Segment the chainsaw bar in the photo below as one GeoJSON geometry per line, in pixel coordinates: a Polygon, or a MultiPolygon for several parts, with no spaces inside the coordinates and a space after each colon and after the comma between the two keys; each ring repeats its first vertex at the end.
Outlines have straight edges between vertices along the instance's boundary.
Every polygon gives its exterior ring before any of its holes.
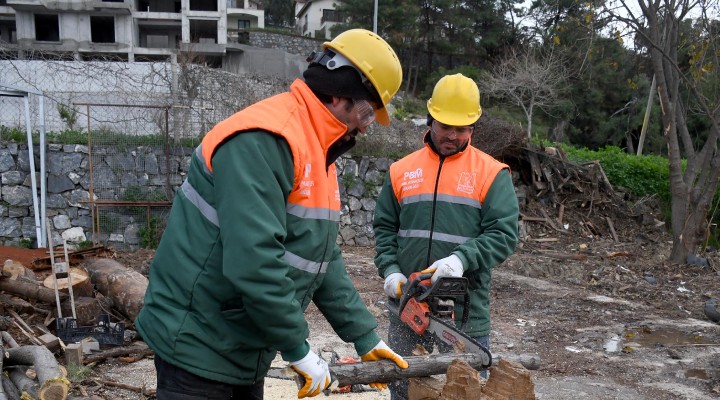
{"type": "MultiPolygon", "coordinates": [[[[482,361],[483,367],[489,368],[492,364],[492,356],[489,350],[487,349],[474,339],[463,332],[454,327],[454,321],[446,322],[429,315],[430,322],[426,330],[431,332],[437,339],[453,347],[457,353],[476,353],[482,355],[483,359],[482,361]]],[[[399,304],[394,301],[387,301],[386,306],[390,312],[399,317],[400,315],[399,304]]]]}

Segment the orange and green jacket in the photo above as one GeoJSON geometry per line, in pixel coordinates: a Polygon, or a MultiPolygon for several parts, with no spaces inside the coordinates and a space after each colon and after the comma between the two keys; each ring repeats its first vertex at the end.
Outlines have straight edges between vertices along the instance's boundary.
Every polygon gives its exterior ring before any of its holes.
{"type": "Polygon", "coordinates": [[[332,144],[345,134],[347,127],[335,118],[302,81],[296,80],[289,91],[250,106],[216,125],[205,137],[192,156],[187,179],[176,194],[168,223],[150,270],[150,281],[143,308],[136,321],[137,328],[145,341],[163,360],[199,376],[231,384],[248,385],[264,377],[278,350],[290,362],[302,358],[309,348],[306,342],[309,333],[303,310],[313,301],[340,337],[347,342],[353,342],[359,354],[364,354],[379,342],[375,320],[362,301],[348,276],[336,241],[340,214],[340,198],[333,156],[328,154],[332,144]]]}
{"type": "MultiPolygon", "coordinates": [[[[448,157],[439,156],[427,142],[423,148],[392,164],[377,202],[374,220],[376,243],[375,263],[382,278],[398,271],[406,276],[414,272],[423,270],[439,259],[455,254],[462,260],[469,283],[471,306],[466,332],[473,336],[487,336],[490,331],[489,292],[491,285],[491,269],[506,259],[514,250],[518,240],[518,204],[508,167],[469,144],[463,151],[448,157]]],[[[456,302],[455,316],[462,315],[462,302],[456,302]]]]}

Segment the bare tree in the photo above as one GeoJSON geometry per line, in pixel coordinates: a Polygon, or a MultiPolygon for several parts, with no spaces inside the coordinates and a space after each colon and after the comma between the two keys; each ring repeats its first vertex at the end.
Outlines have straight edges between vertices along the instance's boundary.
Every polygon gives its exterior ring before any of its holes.
{"type": "Polygon", "coordinates": [[[662,128],[668,151],[671,195],[671,223],[673,239],[673,249],[670,257],[672,262],[685,263],[689,255],[696,253],[709,231],[708,213],[720,179],[720,98],[717,67],[720,56],[718,33],[718,0],[618,0],[616,9],[610,11],[617,20],[625,24],[648,49],[652,70],[657,80],[657,92],[662,112],[662,128]],[[694,136],[688,128],[688,113],[703,120],[709,128],[699,136],[694,136]],[[681,32],[682,25],[691,15],[694,19],[690,36],[686,30],[681,32]],[[689,67],[681,68],[680,60],[689,51],[691,58],[689,67]]]}
{"type": "Polygon", "coordinates": [[[566,75],[563,65],[553,53],[542,55],[530,49],[525,49],[520,51],[514,51],[494,66],[491,70],[481,81],[480,85],[482,90],[487,93],[500,98],[512,105],[520,107],[523,111],[527,119],[527,136],[529,140],[532,135],[532,123],[535,107],[546,111],[556,104],[560,97],[562,85],[566,75]]]}

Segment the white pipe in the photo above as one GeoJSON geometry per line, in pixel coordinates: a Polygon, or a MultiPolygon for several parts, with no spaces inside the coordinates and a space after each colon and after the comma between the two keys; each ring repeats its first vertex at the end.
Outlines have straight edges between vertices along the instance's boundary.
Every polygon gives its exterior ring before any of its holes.
{"type": "Polygon", "coordinates": [[[31,183],[33,198],[33,203],[35,222],[36,238],[39,243],[42,239],[41,230],[41,226],[37,194],[37,185],[35,173],[35,165],[33,145],[30,118],[29,95],[24,96],[25,110],[26,128],[28,148],[31,179],[31,183]]]}
{"type": "Polygon", "coordinates": [[[376,33],[377,35],[377,25],[378,5],[378,0],[374,0],[374,6],[373,25],[373,33],[376,33]]]}
{"type": "Polygon", "coordinates": [[[41,218],[41,237],[38,243],[38,247],[46,247],[46,228],[45,230],[47,212],[46,201],[46,161],[45,126],[44,103],[44,94],[39,95],[40,133],[39,131],[40,173],[40,194],[41,202],[40,206],[41,218]]]}

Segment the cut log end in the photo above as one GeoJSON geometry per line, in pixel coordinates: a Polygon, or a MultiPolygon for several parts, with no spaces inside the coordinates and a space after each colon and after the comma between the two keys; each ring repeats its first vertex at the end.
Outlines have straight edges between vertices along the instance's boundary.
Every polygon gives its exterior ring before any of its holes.
{"type": "Polygon", "coordinates": [[[38,392],[38,400],[63,400],[67,399],[69,393],[70,383],[66,378],[62,377],[57,377],[46,380],[38,392]]]}
{"type": "MultiPolygon", "coordinates": [[[[61,278],[57,279],[57,284],[58,290],[65,293],[69,293],[69,287],[71,284],[74,297],[92,297],[93,289],[89,274],[84,269],[74,267],[70,269],[69,278],[61,278]]],[[[51,273],[43,282],[43,286],[49,289],[54,289],[55,286],[54,277],[51,273]]]]}

